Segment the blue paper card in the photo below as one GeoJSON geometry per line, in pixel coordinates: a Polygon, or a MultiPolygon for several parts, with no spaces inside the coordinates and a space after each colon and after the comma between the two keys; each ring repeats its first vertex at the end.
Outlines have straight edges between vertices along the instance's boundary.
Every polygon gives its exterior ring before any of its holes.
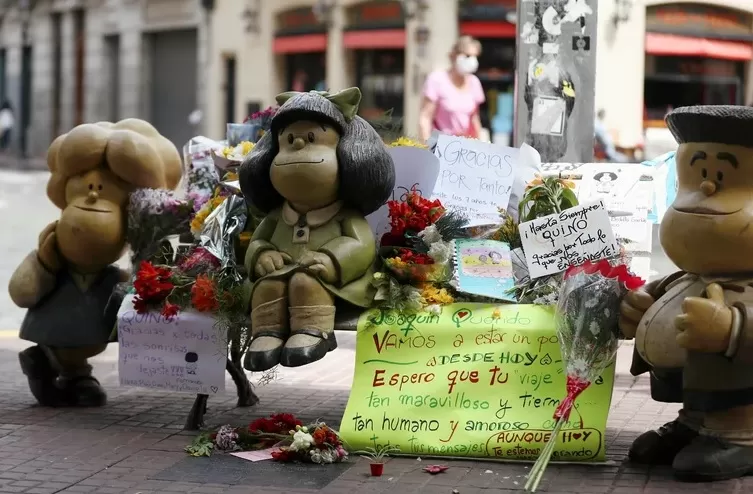
{"type": "Polygon", "coordinates": [[[470,294],[515,302],[514,294],[508,293],[514,286],[514,280],[510,249],[507,243],[493,240],[471,239],[456,239],[455,244],[455,253],[456,275],[459,291],[470,294]]]}

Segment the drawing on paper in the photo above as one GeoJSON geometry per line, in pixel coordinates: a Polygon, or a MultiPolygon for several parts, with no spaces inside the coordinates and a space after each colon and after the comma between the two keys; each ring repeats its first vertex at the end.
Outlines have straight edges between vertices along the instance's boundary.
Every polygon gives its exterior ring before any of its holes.
{"type": "Polygon", "coordinates": [[[457,269],[458,288],[461,292],[503,300],[514,301],[514,296],[508,293],[514,286],[513,268],[511,258],[510,248],[507,243],[491,240],[467,239],[458,239],[455,243],[455,258],[457,269]]]}

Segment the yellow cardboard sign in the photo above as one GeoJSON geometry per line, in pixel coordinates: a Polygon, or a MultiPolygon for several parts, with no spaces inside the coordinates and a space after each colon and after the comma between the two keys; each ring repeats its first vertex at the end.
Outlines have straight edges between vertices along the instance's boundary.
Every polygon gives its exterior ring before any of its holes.
{"type": "MultiPolygon", "coordinates": [[[[530,305],[454,304],[443,308],[441,316],[425,313],[406,315],[394,311],[370,310],[362,315],[358,327],[354,381],[340,430],[342,436],[351,448],[360,449],[390,445],[399,447],[402,454],[422,456],[487,457],[515,460],[535,460],[550,437],[555,421],[552,417],[557,405],[566,396],[565,374],[554,324],[554,308],[530,305]]],[[[559,435],[552,461],[605,461],[605,430],[614,381],[613,365],[577,399],[569,422],[559,435]]]]}

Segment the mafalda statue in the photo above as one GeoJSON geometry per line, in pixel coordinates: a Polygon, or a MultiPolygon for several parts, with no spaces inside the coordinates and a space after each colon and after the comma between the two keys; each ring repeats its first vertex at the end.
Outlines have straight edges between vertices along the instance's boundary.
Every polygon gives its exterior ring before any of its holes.
{"type": "Polygon", "coordinates": [[[636,336],[636,351],[631,372],[635,375],[650,372],[652,398],[658,401],[684,404],[678,418],[655,431],[647,432],[637,438],[628,454],[634,462],[652,464],[671,464],[678,479],[689,481],[710,481],[734,478],[753,473],[753,108],[730,106],[699,106],[676,109],[666,117],[667,124],[679,144],[676,159],[678,190],[676,198],[661,221],[660,238],[665,254],[683,271],[647,285],[644,291],[630,292],[622,303],[620,326],[625,336],[636,336]]]}
{"type": "Polygon", "coordinates": [[[356,113],[362,95],[357,87],[334,94],[319,92],[280,94],[277,99],[281,106],[272,121],[271,130],[261,138],[239,171],[241,188],[249,204],[267,215],[255,231],[246,254],[245,264],[252,287],[250,296],[252,341],[243,365],[251,371],[267,370],[278,364],[290,367],[301,366],[318,360],[337,347],[334,332],[336,300],[367,308],[375,296],[371,283],[376,253],[374,234],[364,217],[376,210],[391,196],[395,181],[394,164],[377,132],[356,113]]]}
{"type": "Polygon", "coordinates": [[[125,252],[126,209],[130,192],[136,188],[175,188],[182,174],[180,155],[175,146],[145,121],[129,119],[116,123],[84,124],[57,138],[49,148],[47,160],[51,174],[47,187],[48,198],[61,210],[60,218],[46,227],[39,236],[38,249],[29,254],[12,275],[9,286],[10,298],[20,307],[28,309],[20,331],[20,337],[37,344],[19,353],[20,363],[34,396],[42,406],[103,406],[106,401],[106,394],[93,374],[87,360],[105,350],[115,322],[105,317],[105,309],[116,283],[128,280],[128,274],[114,265],[125,252]]]}

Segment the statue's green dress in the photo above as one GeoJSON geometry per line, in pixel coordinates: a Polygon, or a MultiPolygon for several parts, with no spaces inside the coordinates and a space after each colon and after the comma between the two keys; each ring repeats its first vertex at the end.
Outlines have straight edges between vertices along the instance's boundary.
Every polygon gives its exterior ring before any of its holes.
{"type": "Polygon", "coordinates": [[[375,239],[371,228],[361,213],[344,207],[340,201],[327,207],[300,215],[287,203],[267,215],[254,232],[245,257],[245,266],[249,274],[250,286],[249,301],[258,282],[268,279],[289,279],[296,272],[304,271],[317,278],[320,284],[335,297],[360,307],[370,307],[376,291],[371,284],[376,256],[375,239]],[[329,256],[338,272],[338,281],[333,284],[326,283],[315,274],[297,264],[297,260],[307,251],[316,251],[329,256]],[[264,277],[258,277],[254,269],[260,255],[267,250],[274,250],[288,254],[293,259],[292,263],[264,277]]]}

